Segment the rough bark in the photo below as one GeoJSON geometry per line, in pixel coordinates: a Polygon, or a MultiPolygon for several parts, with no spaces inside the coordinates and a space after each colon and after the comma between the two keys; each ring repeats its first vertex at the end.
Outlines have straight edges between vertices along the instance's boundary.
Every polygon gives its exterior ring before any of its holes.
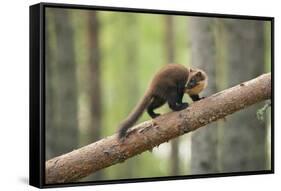
{"type": "Polygon", "coordinates": [[[258,102],[271,98],[271,74],[267,73],[257,78],[240,84],[236,86],[213,95],[190,105],[187,109],[177,112],[171,112],[163,115],[153,120],[144,122],[132,128],[124,142],[118,140],[117,134],[108,137],[79,149],[47,161],[45,170],[46,184],[67,182],[71,182],[88,175],[91,173],[112,165],[122,162],[129,158],[148,150],[181,135],[195,130],[207,124],[217,120],[258,102]]]}
{"type": "MultiPolygon", "coordinates": [[[[210,95],[217,92],[216,79],[216,62],[217,64],[216,55],[215,36],[214,31],[215,23],[215,19],[206,18],[202,17],[192,17],[189,21],[190,36],[191,46],[191,62],[193,67],[203,69],[208,75],[208,84],[207,89],[203,91],[205,95],[210,95]]],[[[197,131],[192,134],[191,161],[191,170],[192,174],[217,173],[218,171],[218,158],[217,154],[218,144],[218,128],[216,122],[208,125],[209,128],[203,128],[197,131]]]]}

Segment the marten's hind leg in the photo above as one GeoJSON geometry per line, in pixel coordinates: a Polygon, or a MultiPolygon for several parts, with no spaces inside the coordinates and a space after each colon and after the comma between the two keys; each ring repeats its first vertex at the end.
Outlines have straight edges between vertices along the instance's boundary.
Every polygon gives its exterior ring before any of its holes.
{"type": "Polygon", "coordinates": [[[159,97],[154,97],[152,101],[148,107],[147,110],[148,114],[152,117],[150,118],[155,118],[160,115],[159,113],[155,113],[153,110],[160,107],[164,104],[165,104],[166,101],[163,99],[159,97]]]}

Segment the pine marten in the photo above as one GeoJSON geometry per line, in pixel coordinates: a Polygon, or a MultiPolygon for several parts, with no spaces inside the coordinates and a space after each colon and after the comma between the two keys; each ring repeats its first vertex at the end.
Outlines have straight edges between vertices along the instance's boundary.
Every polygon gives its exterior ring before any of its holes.
{"type": "Polygon", "coordinates": [[[167,102],[169,106],[173,111],[177,111],[182,110],[188,107],[188,103],[182,102],[183,95],[186,93],[190,96],[193,101],[197,101],[200,100],[199,94],[207,85],[207,76],[205,72],[201,70],[197,69],[188,69],[182,65],[178,64],[166,64],[161,70],[156,73],[143,97],[139,102],[134,109],[124,121],[120,124],[118,135],[120,139],[124,138],[128,129],[133,126],[138,119],[146,109],[151,118],[155,118],[161,114],[159,114],[154,112],[154,109],[158,108],[167,102]]]}

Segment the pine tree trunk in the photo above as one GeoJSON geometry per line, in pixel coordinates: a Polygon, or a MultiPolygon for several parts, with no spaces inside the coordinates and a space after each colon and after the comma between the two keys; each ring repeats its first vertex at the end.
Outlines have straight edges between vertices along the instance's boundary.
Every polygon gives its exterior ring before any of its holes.
{"type": "MultiPolygon", "coordinates": [[[[165,41],[166,47],[165,46],[166,51],[167,61],[168,64],[173,63],[175,63],[175,50],[174,45],[175,47],[174,36],[174,23],[173,16],[166,16],[165,19],[165,31],[166,43],[165,41]]],[[[171,141],[171,148],[170,159],[171,163],[170,168],[170,175],[179,175],[179,162],[180,164],[179,157],[179,139],[175,139],[171,141]]]]}
{"type": "MultiPolygon", "coordinates": [[[[99,27],[98,16],[96,11],[90,11],[88,14],[88,28],[89,44],[88,42],[89,48],[89,57],[88,68],[89,66],[88,83],[89,83],[88,87],[90,114],[90,122],[87,130],[90,136],[91,142],[98,141],[101,137],[102,106],[101,105],[102,101],[101,96],[101,78],[100,74],[101,74],[100,68],[99,37],[99,27]]],[[[101,171],[95,174],[89,179],[100,180],[103,178],[103,172],[101,171]]]]}
{"type": "MultiPolygon", "coordinates": [[[[189,21],[191,47],[191,63],[192,67],[203,69],[208,75],[208,86],[206,90],[204,90],[204,96],[208,96],[216,92],[217,92],[216,81],[216,51],[214,31],[213,27],[215,27],[215,20],[208,18],[193,17],[189,21]]],[[[202,128],[192,134],[191,169],[191,173],[194,174],[217,173],[218,171],[217,162],[218,164],[217,151],[218,147],[217,142],[218,131],[217,127],[217,123],[213,123],[208,125],[212,128],[202,128]]]]}
{"type": "Polygon", "coordinates": [[[54,121],[55,113],[54,109],[55,109],[54,93],[55,89],[54,90],[55,85],[54,74],[56,62],[55,64],[55,56],[56,48],[54,43],[52,44],[49,42],[54,42],[55,36],[54,26],[53,21],[53,14],[47,11],[46,16],[46,49],[46,55],[45,53],[46,60],[45,62],[46,64],[46,115],[46,158],[48,159],[53,157],[56,156],[55,151],[54,144],[55,146],[53,139],[55,135],[55,125],[54,121]]]}
{"type": "MultiPolygon", "coordinates": [[[[255,105],[227,118],[226,128],[224,129],[222,151],[222,165],[223,171],[227,172],[242,171],[261,170],[265,169],[266,162],[265,157],[265,124],[259,121],[256,116],[256,112],[262,105],[255,105]]],[[[245,81],[255,77],[263,73],[264,69],[264,56],[265,52],[264,45],[264,25],[262,21],[236,20],[225,20],[224,24],[226,32],[226,45],[228,68],[227,74],[229,83],[228,86],[231,86],[241,81],[245,81]]]]}
{"type": "Polygon", "coordinates": [[[46,67],[47,75],[46,73],[47,89],[50,92],[46,92],[46,109],[49,115],[52,116],[51,121],[46,123],[46,135],[50,134],[52,136],[47,137],[46,145],[50,154],[45,155],[48,157],[53,157],[72,150],[78,146],[77,131],[77,98],[76,75],[76,70],[74,52],[72,27],[69,18],[69,12],[66,10],[55,10],[55,9],[48,13],[52,15],[52,20],[47,20],[47,24],[53,26],[53,31],[50,33],[47,32],[47,38],[52,38],[54,41],[47,41],[47,50],[46,55],[53,55],[52,60],[46,60],[46,67]],[[53,46],[53,48],[48,48],[49,46],[53,46]],[[51,82],[51,84],[47,83],[51,82]]]}
{"type": "MultiPolygon", "coordinates": [[[[127,33],[126,38],[123,42],[126,50],[125,60],[126,64],[126,71],[128,76],[132,76],[134,77],[133,81],[132,79],[127,80],[126,88],[123,90],[126,91],[126,95],[130,104],[126,104],[127,113],[130,113],[132,109],[138,101],[139,91],[139,80],[138,75],[139,71],[138,62],[138,41],[137,18],[134,14],[129,16],[125,16],[124,19],[125,23],[124,23],[127,29],[127,33]]],[[[134,177],[138,175],[137,171],[140,161],[137,157],[132,160],[128,161],[126,165],[126,177],[134,177]]]]}

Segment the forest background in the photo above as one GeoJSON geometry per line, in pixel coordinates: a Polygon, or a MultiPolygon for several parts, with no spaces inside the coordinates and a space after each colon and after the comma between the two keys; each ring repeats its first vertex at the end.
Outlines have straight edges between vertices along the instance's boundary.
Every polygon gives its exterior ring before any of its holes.
{"type": "MultiPolygon", "coordinates": [[[[46,160],[93,142],[116,132],[118,125],[128,114],[143,94],[155,72],[165,64],[174,63],[179,63],[189,67],[198,67],[204,69],[209,75],[209,87],[202,95],[207,96],[267,72],[271,70],[271,56],[270,22],[249,20],[183,16],[174,16],[155,14],[135,14],[131,13],[47,8],[46,15],[46,142],[46,160]]],[[[225,121],[219,121],[198,130],[191,134],[185,135],[168,143],[162,144],[151,152],[146,152],[123,163],[110,167],[81,180],[103,180],[197,174],[250,171],[270,169],[271,153],[270,110],[261,121],[257,116],[258,109],[263,108],[263,102],[227,117],[225,121]]],[[[149,116],[145,113],[139,121],[149,120],[149,116]]],[[[159,109],[161,113],[168,112],[168,106],[159,109]]],[[[185,96],[186,101],[191,102],[189,98],[185,96]]]]}

